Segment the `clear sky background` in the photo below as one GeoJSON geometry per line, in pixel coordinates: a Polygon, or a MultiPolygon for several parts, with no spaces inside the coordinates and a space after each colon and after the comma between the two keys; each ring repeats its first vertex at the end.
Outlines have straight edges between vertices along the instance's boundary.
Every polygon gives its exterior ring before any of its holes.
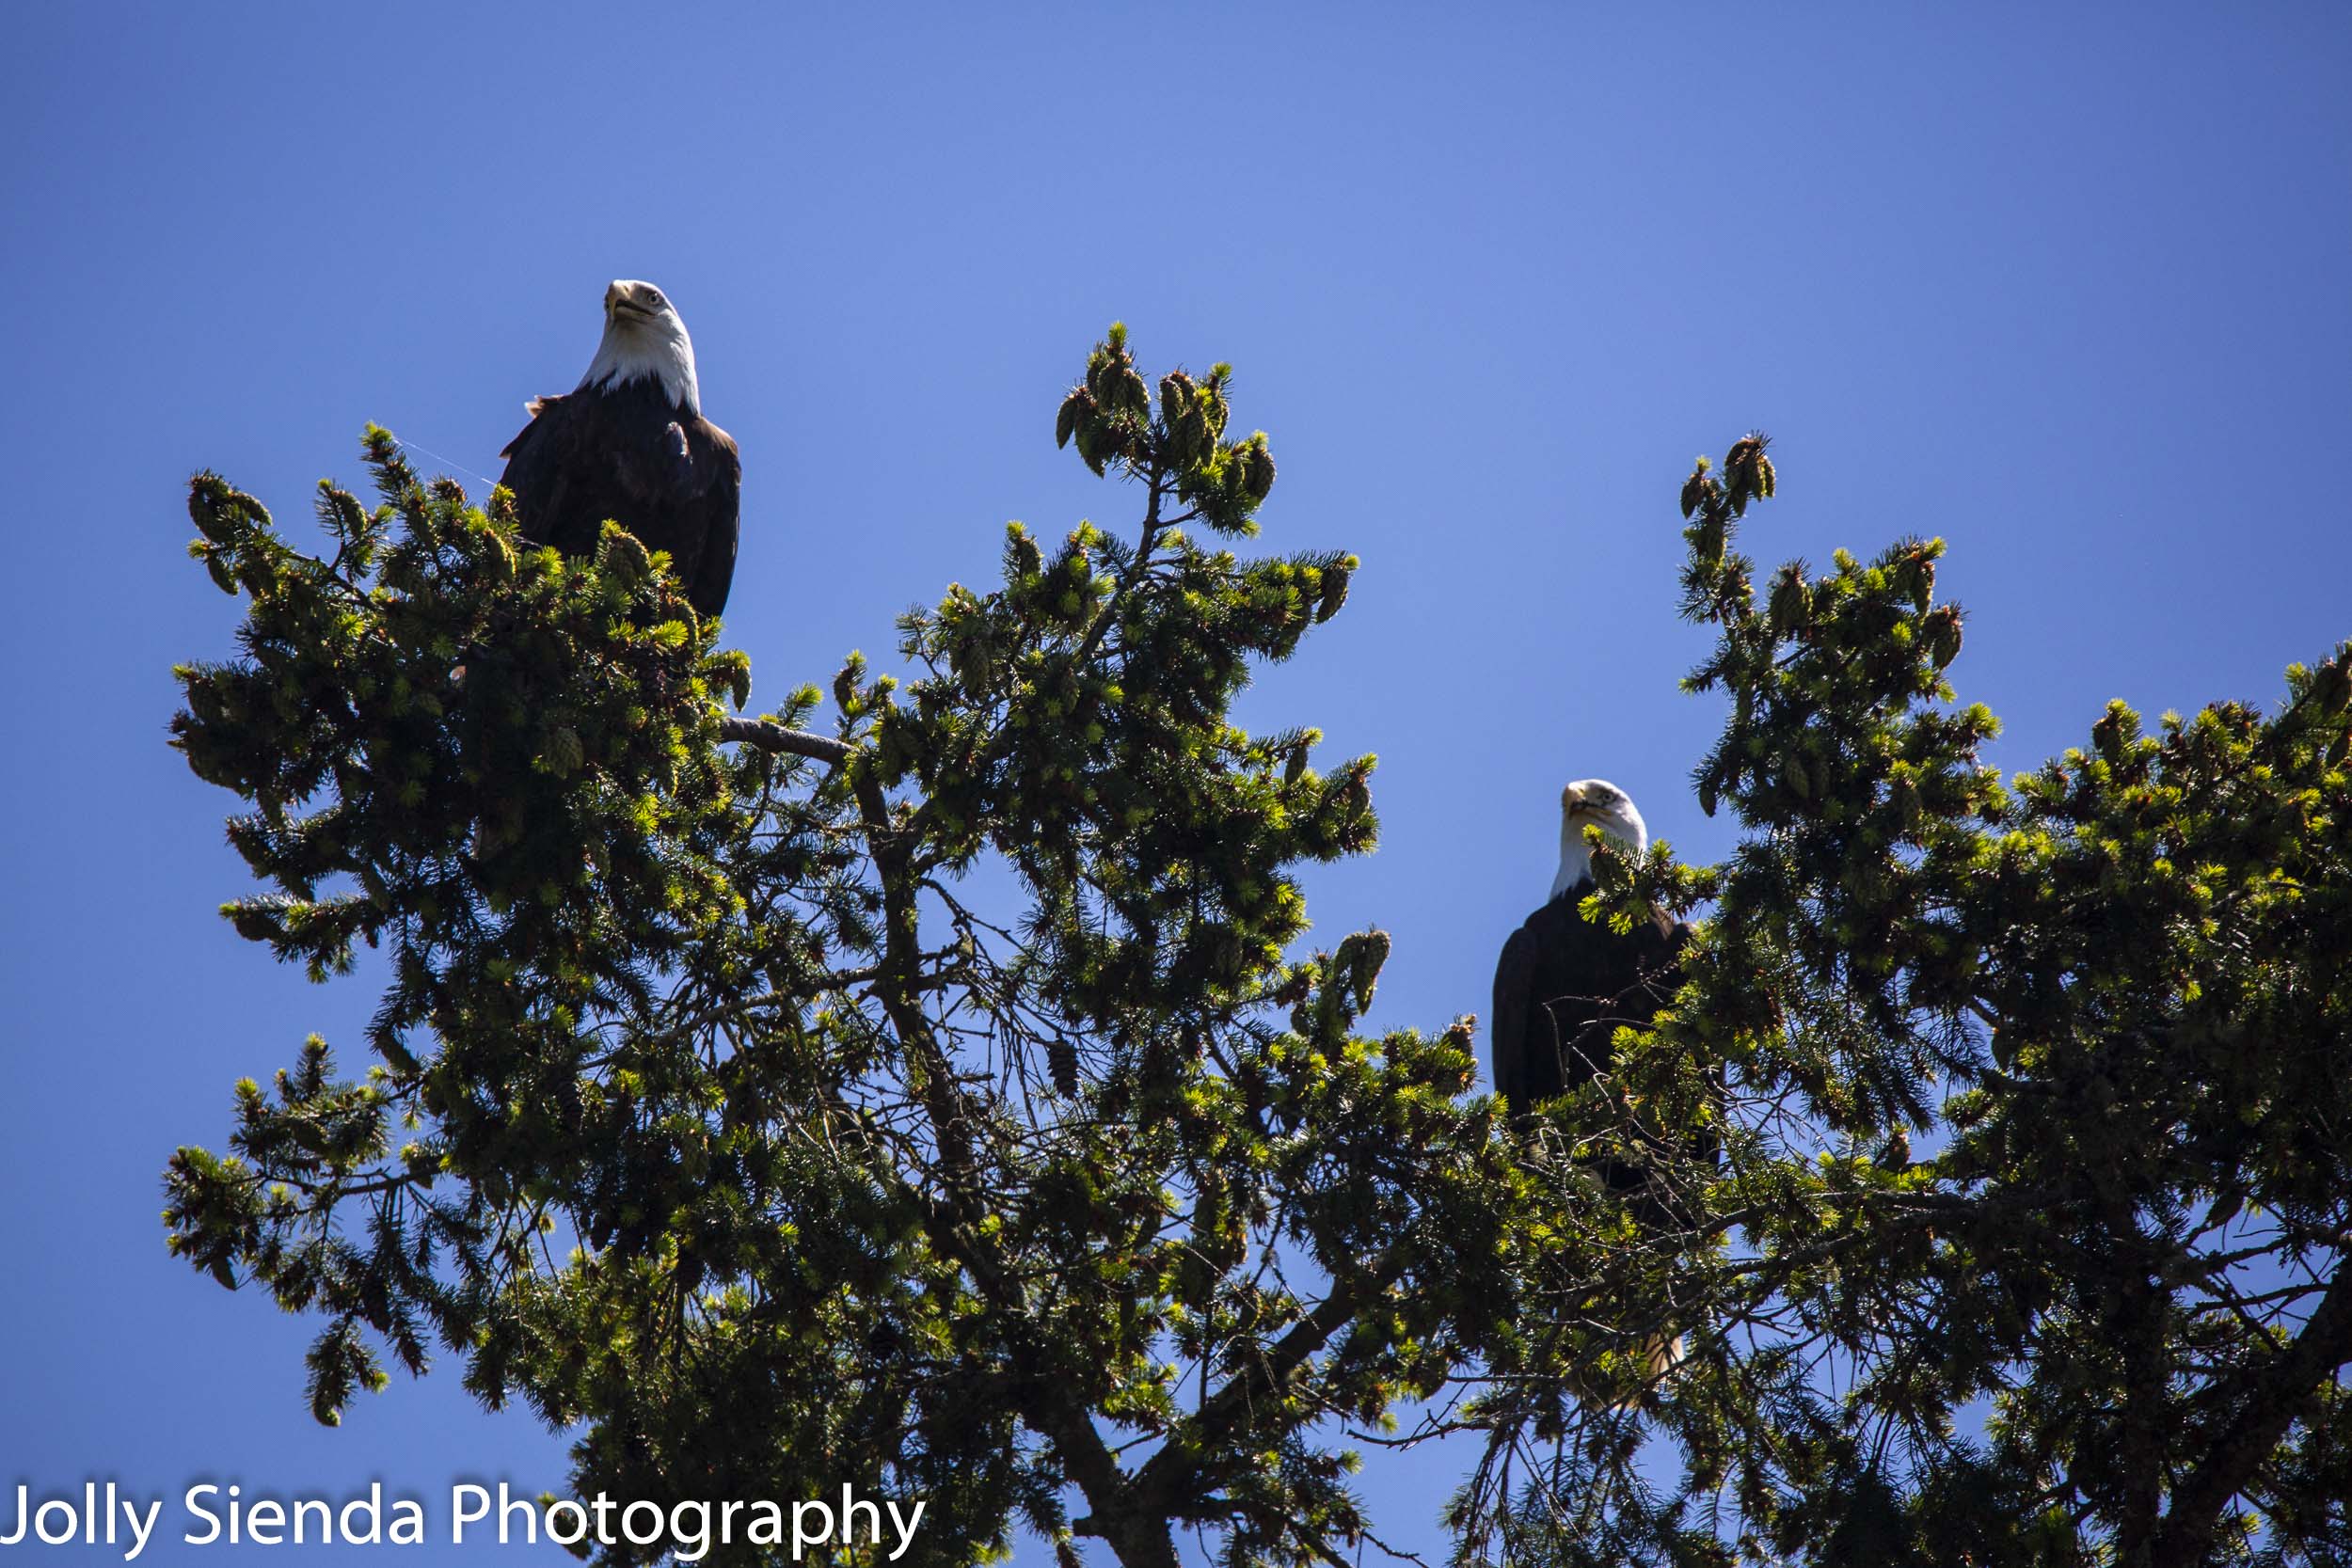
{"type": "MultiPolygon", "coordinates": [[[[93,1477],[173,1499],[195,1480],[337,1497],[374,1479],[428,1501],[440,1538],[453,1479],[563,1489],[564,1443],[521,1413],[480,1414],[446,1368],[316,1428],[300,1394],[309,1325],[203,1280],[164,1253],[158,1173],[176,1144],[224,1141],[234,1078],[273,1072],[311,1028],[349,1042],[373,998],[359,982],[314,988],[231,934],[214,910],[249,885],[219,832],[230,804],[164,746],[175,659],[225,653],[237,611],[185,558],[184,479],[209,466],[264,499],[300,539],[319,476],[361,480],[355,437],[371,418],[461,468],[491,475],[531,394],[569,388],[593,352],[608,278],[659,281],[694,333],[707,411],[741,442],[744,540],[728,624],[770,702],[858,647],[890,663],[895,611],[993,573],[1003,523],[1126,525],[1136,501],[1051,446],[1055,405],[1106,322],[1127,320],[1146,371],[1234,361],[1236,422],[1269,431],[1281,475],[1264,516],[1269,547],[1347,546],[1365,561],[1348,610],[1248,694],[1251,721],[1321,724],[1335,753],[1379,752],[1380,851],[1308,879],[1321,938],[1376,922],[1397,939],[1374,1021],[1435,1026],[1486,1006],[1494,952],[1550,879],[1561,783],[1612,777],[1687,858],[1719,855],[1731,830],[1698,814],[1686,777],[1722,716],[1675,689],[1705,638],[1676,620],[1677,490],[1694,453],[1769,429],[1783,483],[1747,536],[1763,562],[1934,532],[1952,542],[1941,586],[1972,612],[1956,683],[2008,720],[1997,760],[2020,768],[2078,739],[2111,696],[2154,710],[2279,695],[2281,668],[2352,636],[2352,541],[2341,506],[2352,380],[2352,13],[2338,5],[2106,7],[1552,7],[564,8],[19,7],[0,63],[4,731],[0,790],[0,1507],[93,1477]]],[[[1428,1548],[1458,1455],[1376,1465],[1373,1513],[1391,1538],[1428,1548]]],[[[224,1560],[174,1543],[141,1562],[224,1560]]]]}

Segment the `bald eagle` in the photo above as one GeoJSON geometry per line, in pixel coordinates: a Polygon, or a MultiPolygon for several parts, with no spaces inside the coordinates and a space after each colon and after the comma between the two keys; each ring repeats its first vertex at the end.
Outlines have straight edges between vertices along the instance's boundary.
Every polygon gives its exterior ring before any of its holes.
{"type": "MultiPolygon", "coordinates": [[[[1505,943],[1494,980],[1491,1042],[1495,1085],[1516,1113],[1585,1084],[1610,1068],[1616,1028],[1648,1023],[1678,985],[1677,956],[1690,935],[1689,927],[1656,913],[1623,935],[1581,918],[1577,908],[1595,881],[1583,828],[1595,825],[1622,850],[1639,857],[1648,847],[1645,824],[1627,793],[1606,781],[1587,778],[1565,785],[1561,800],[1560,863],[1548,902],[1529,916],[1505,943]]],[[[1675,1208],[1640,1162],[1601,1159],[1592,1163],[1597,1174],[1646,1227],[1673,1224],[1675,1208]]],[[[1661,1332],[1645,1338],[1639,1348],[1645,1377],[1653,1386],[1684,1359],[1681,1336],[1661,1332]]],[[[1581,1396],[1625,1411],[1638,1402],[1595,1394],[1571,1381],[1581,1396]]],[[[1696,1147],[1710,1159],[1715,1148],[1710,1137],[1696,1147]]]]}
{"type": "Polygon", "coordinates": [[[698,614],[715,617],[727,602],[737,555],[740,467],[736,442],[702,416],[692,344],[675,308],[658,287],[644,281],[616,280],[605,291],[603,337],[585,374],[572,393],[539,397],[526,404],[532,420],[501,454],[508,460],[501,483],[514,494],[524,538],[580,557],[594,553],[605,520],[617,521],[651,551],[667,551],[675,573],[698,614]]]}
{"type": "Polygon", "coordinates": [[[1689,934],[1688,927],[1657,914],[1624,935],[1581,918],[1577,909],[1594,880],[1583,827],[1593,825],[1626,851],[1637,856],[1646,851],[1646,826],[1627,793],[1604,780],[1587,779],[1568,784],[1563,791],[1559,868],[1547,903],[1529,916],[1504,944],[1494,979],[1491,1043],[1495,1086],[1518,1112],[1587,1082],[1609,1066],[1613,1035],[1620,1024],[1646,1024],[1676,988],[1676,958],[1689,934]]]}

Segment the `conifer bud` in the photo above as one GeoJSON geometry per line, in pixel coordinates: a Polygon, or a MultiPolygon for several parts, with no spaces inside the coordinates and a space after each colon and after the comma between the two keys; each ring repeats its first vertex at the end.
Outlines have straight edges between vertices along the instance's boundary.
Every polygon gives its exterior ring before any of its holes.
{"type": "Polygon", "coordinates": [[[1724,485],[1733,514],[1743,514],[1747,501],[1753,498],[1769,498],[1772,493],[1774,479],[1771,462],[1764,454],[1770,438],[1759,432],[1751,434],[1734,444],[1726,454],[1724,465],[1724,485]]]}
{"type": "Polygon", "coordinates": [[[1041,574],[1043,566],[1042,551],[1035,539],[1025,531],[1012,539],[1011,546],[1016,572],[1023,578],[1034,577],[1041,574]]]}
{"type": "Polygon", "coordinates": [[[1934,560],[1922,550],[1915,550],[1905,558],[1904,582],[1915,610],[1924,612],[1931,600],[1935,575],[1934,560]]]}
{"type": "Polygon", "coordinates": [[[2313,678],[2311,689],[2312,699],[2323,713],[2333,715],[2345,711],[2352,704],[2352,653],[2347,653],[2320,666],[2313,678]]]}
{"type": "Polygon", "coordinates": [[[1229,500],[1235,523],[1246,516],[1248,509],[1248,467],[1246,446],[1237,444],[1226,450],[1218,468],[1218,482],[1229,500]]]}
{"type": "Polygon", "coordinates": [[[1703,565],[1712,566],[1720,562],[1723,557],[1726,539],[1724,523],[1720,516],[1711,513],[1704,516],[1688,531],[1688,537],[1694,556],[1703,565]]]}
{"type": "Polygon", "coordinates": [[[618,524],[607,521],[603,527],[596,554],[596,564],[627,586],[634,588],[649,580],[653,573],[651,558],[643,544],[618,524]]]}
{"type": "Polygon", "coordinates": [[[1811,590],[1803,568],[1795,562],[1788,562],[1776,575],[1768,603],[1768,622],[1774,636],[1788,637],[1810,626],[1812,615],[1811,590]]]}
{"type": "Polygon", "coordinates": [[[1311,1037],[1315,1032],[1315,1004],[1319,1001],[1324,975],[1321,962],[1322,955],[1318,955],[1317,959],[1299,966],[1294,970],[1290,980],[1286,985],[1286,992],[1295,992],[1291,997],[1293,1008],[1290,1018],[1292,1029],[1303,1037],[1311,1037]]]}
{"type": "Polygon", "coordinates": [[[2126,746],[2137,738],[2139,731],[2137,716],[2121,700],[2110,701],[2106,713],[2092,727],[2091,736],[2100,755],[2110,764],[2122,762],[2126,746]]]}
{"type": "Polygon", "coordinates": [[[1193,405],[1195,384],[1184,372],[1178,370],[1169,372],[1162,378],[1160,385],[1160,407],[1163,420],[1172,431],[1184,412],[1193,405]]]}
{"type": "Polygon", "coordinates": [[[1375,990],[1378,976],[1391,950],[1391,939],[1386,931],[1376,929],[1349,938],[1349,942],[1358,943],[1349,975],[1355,1007],[1359,1014],[1369,1007],[1375,990]]]}
{"type": "Polygon", "coordinates": [[[1463,1064],[1453,1083],[1456,1092],[1467,1092],[1475,1083],[1475,1049],[1472,1019],[1463,1018],[1454,1022],[1440,1037],[1441,1042],[1462,1057],[1463,1064]]]}
{"type": "Polygon", "coordinates": [[[1220,363],[1213,368],[1205,388],[1206,396],[1200,401],[1211,441],[1221,438],[1229,415],[1229,407],[1223,391],[1230,378],[1231,366],[1220,363]]]}
{"type": "Polygon", "coordinates": [[[1110,454],[1101,420],[1090,413],[1075,423],[1074,432],[1078,453],[1092,472],[1099,476],[1103,474],[1110,454]]]}
{"type": "Polygon", "coordinates": [[[1322,590],[1313,617],[1317,624],[1327,622],[1344,604],[1348,594],[1352,572],[1347,564],[1338,564],[1324,570],[1322,577],[1322,590]]]}
{"type": "Polygon", "coordinates": [[[564,778],[579,770],[584,762],[584,748],[578,732],[569,726],[558,726],[548,733],[542,753],[550,773],[559,778],[564,778]]]}
{"type": "Polygon", "coordinates": [[[1276,470],[1264,433],[1261,431],[1254,434],[1239,453],[1243,473],[1243,486],[1253,501],[1262,503],[1266,498],[1275,481],[1276,470]]]}
{"type": "Polygon", "coordinates": [[[1962,619],[1957,606],[1947,604],[1937,608],[1927,615],[1923,624],[1926,648],[1932,665],[1939,671],[1949,667],[1961,649],[1963,638],[1962,619]]]}
{"type": "Polygon", "coordinates": [[[1804,757],[1792,743],[1783,750],[1781,759],[1783,779],[1800,799],[1810,799],[1813,790],[1804,757]]]}
{"type": "Polygon", "coordinates": [[[1682,515],[1688,519],[1716,493],[1718,486],[1710,477],[1711,460],[1704,454],[1697,458],[1693,470],[1683,485],[1680,499],[1682,515]]]}

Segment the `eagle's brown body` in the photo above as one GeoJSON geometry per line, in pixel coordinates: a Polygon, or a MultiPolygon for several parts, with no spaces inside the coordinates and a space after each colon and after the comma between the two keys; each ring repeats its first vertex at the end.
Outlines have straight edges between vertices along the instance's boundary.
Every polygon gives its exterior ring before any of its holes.
{"type": "MultiPolygon", "coordinates": [[[[1562,792],[1561,864],[1550,899],[1530,915],[1505,942],[1494,977],[1491,1039],[1495,1087],[1518,1115],[1613,1070],[1616,1030],[1649,1025],[1680,986],[1679,959],[1691,929],[1656,911],[1623,933],[1582,918],[1579,907],[1595,887],[1586,828],[1598,828],[1619,852],[1638,861],[1647,850],[1647,830],[1627,793],[1603,779],[1571,782],[1562,792]]],[[[1648,1234],[1688,1230],[1693,1222],[1689,1184],[1677,1174],[1680,1159],[1660,1159],[1672,1146],[1712,1164],[1720,1146],[1710,1132],[1639,1125],[1612,1148],[1577,1156],[1648,1234]]],[[[1661,1310],[1659,1330],[1641,1332],[1637,1344],[1646,1385],[1654,1386],[1680,1363],[1685,1350],[1670,1311],[1661,1310]]],[[[1624,1411],[1639,1402],[1639,1388],[1576,1386],[1579,1398],[1624,1411]]]]}
{"type": "Polygon", "coordinates": [[[694,410],[675,404],[661,380],[644,378],[542,398],[532,404],[532,420],[501,453],[508,460],[502,482],[515,496],[524,537],[579,557],[594,553],[605,520],[616,521],[652,551],[663,551],[699,615],[721,614],[729,595],[738,546],[740,466],[735,440],[694,410]]]}
{"type": "Polygon", "coordinates": [[[1491,1040],[1495,1086],[1518,1112],[1581,1085],[1608,1069],[1615,1028],[1648,1023],[1677,986],[1677,958],[1689,928],[1658,916],[1619,936],[1604,923],[1587,923],[1579,914],[1577,905],[1592,889],[1581,883],[1532,913],[1504,944],[1494,978],[1491,1040]]]}

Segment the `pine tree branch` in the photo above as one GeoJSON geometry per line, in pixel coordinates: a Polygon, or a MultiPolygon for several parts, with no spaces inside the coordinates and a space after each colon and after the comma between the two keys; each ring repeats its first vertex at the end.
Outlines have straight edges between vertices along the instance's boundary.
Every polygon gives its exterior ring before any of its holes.
{"type": "Polygon", "coordinates": [[[2298,1415],[2313,1408],[2318,1387],[2352,1361],[2352,1261],[2338,1269],[2324,1297],[2294,1341],[2256,1374],[2256,1385],[2229,1422],[2201,1446],[2204,1458],[2172,1491],[2169,1511],[2146,1560],[2159,1568],[2187,1568],[2205,1560],[2224,1507],[2253,1479],[2298,1415]]]}
{"type": "Polygon", "coordinates": [[[1106,596],[1070,662],[1073,667],[1083,667],[1097,649],[1130,593],[1148,567],[1163,526],[1160,512],[1164,494],[1161,470],[1155,466],[1148,476],[1149,500],[1136,551],[1111,594],[1106,596]]]}
{"type": "Polygon", "coordinates": [[[850,753],[850,747],[844,741],[787,728],[772,721],[723,717],[721,721],[721,741],[745,743],[771,752],[788,754],[821,762],[837,768],[850,753]]]}
{"type": "MultiPolygon", "coordinates": [[[[871,769],[857,769],[850,775],[866,839],[874,860],[884,901],[884,942],[873,990],[920,1075],[919,1094],[946,1180],[938,1202],[921,1197],[927,1230],[940,1252],[964,1268],[982,1296],[1011,1323],[1020,1323],[1027,1306],[981,1230],[988,1212],[972,1105],[955,1085],[953,1066],[919,1004],[921,954],[915,893],[924,877],[871,769]]],[[[1052,1444],[1094,1513],[1073,1528],[1109,1541],[1127,1568],[1177,1568],[1179,1560],[1165,1519],[1137,1501],[1137,1485],[1123,1473],[1090,1417],[1066,1384],[1025,1374],[1021,1415],[1052,1444]]],[[[801,743],[849,748],[762,721],[723,721],[749,731],[742,739],[811,756],[801,743]]],[[[1026,1360],[1030,1346],[1016,1341],[1015,1359],[1026,1360]]]]}
{"type": "Polygon", "coordinates": [[[1185,1495],[1187,1473],[1198,1474],[1203,1458],[1239,1431],[1254,1406],[1284,1398],[1295,1374],[1405,1272],[1410,1256],[1401,1242],[1374,1259],[1362,1270],[1335,1282],[1322,1303],[1216,1391],[1190,1421],[1178,1425],[1171,1441],[1147,1461],[1136,1479],[1136,1490],[1149,1500],[1162,1501],[1185,1495]]]}
{"type": "MultiPolygon", "coordinates": [[[[887,798],[867,768],[850,774],[866,836],[877,867],[884,899],[884,944],[874,990],[920,1074],[919,1094],[946,1180],[940,1202],[923,1201],[927,1229],[943,1255],[961,1264],[984,1298],[1010,1323],[1021,1324],[1027,1305],[981,1230],[988,1214],[971,1103],[956,1087],[952,1064],[921,1007],[919,918],[914,896],[923,876],[890,813],[887,798]]],[[[1127,1568],[1178,1568],[1179,1560],[1165,1519],[1136,1502],[1137,1487],[1124,1475],[1090,1416],[1065,1383],[1025,1374],[1022,1416],[1053,1443],[1067,1470],[1095,1512],[1073,1528],[1109,1541],[1127,1568]]],[[[1029,1345],[1016,1341],[1015,1357],[1026,1361],[1029,1345]]]]}

